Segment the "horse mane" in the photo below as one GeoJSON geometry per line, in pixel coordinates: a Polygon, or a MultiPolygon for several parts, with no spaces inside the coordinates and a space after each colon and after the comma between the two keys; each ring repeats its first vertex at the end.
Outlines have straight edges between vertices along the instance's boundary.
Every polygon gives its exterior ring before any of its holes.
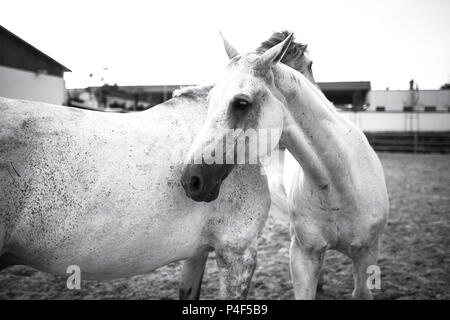
{"type": "MultiPolygon", "coordinates": [[[[187,86],[174,91],[172,97],[174,98],[176,97],[192,99],[198,99],[204,97],[206,97],[213,86],[187,86]]],[[[286,30],[282,30],[284,31],[274,32],[269,39],[261,43],[259,47],[254,52],[258,54],[262,54],[271,48],[284,40],[289,36],[290,32],[286,30]]],[[[301,58],[305,52],[307,45],[298,42],[292,41],[287,51],[281,61],[283,63],[301,58]]]]}
{"type": "MultiPolygon", "coordinates": [[[[259,47],[254,52],[258,54],[262,54],[269,49],[278,44],[287,38],[290,34],[292,33],[286,30],[281,31],[277,32],[274,32],[269,39],[261,43],[259,47]]],[[[281,62],[286,64],[287,61],[291,61],[293,60],[300,59],[306,51],[307,45],[305,44],[294,41],[292,41],[285,54],[281,61],[281,62]]]]}

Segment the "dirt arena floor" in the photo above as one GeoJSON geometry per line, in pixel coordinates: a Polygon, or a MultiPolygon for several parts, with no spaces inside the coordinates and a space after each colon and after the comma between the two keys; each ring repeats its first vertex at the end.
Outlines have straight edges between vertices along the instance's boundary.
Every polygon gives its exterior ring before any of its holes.
{"type": "MultiPolygon", "coordinates": [[[[422,155],[381,153],[380,157],[384,166],[391,203],[390,219],[383,240],[382,252],[379,264],[381,271],[381,290],[374,290],[375,299],[450,299],[450,155],[422,155]]],[[[66,285],[66,278],[52,276],[27,267],[17,266],[6,269],[0,273],[0,299],[176,299],[178,294],[178,281],[182,263],[173,263],[146,275],[112,281],[82,281],[82,290],[67,290],[66,285]]],[[[293,293],[289,275],[288,254],[289,241],[288,222],[284,215],[274,210],[270,216],[259,242],[258,266],[252,281],[252,287],[249,295],[249,299],[293,299],[293,293]]],[[[317,299],[349,299],[353,287],[350,260],[340,254],[330,251],[326,256],[324,273],[325,281],[322,292],[318,293],[317,299]]],[[[204,279],[201,298],[206,299],[213,299],[218,297],[218,274],[213,255],[211,253],[204,279]]]]}

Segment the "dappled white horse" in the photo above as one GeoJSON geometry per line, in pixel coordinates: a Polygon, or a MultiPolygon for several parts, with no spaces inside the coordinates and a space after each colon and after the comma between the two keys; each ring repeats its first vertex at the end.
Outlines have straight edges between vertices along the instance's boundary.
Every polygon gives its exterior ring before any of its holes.
{"type": "MultiPolygon", "coordinates": [[[[177,260],[186,259],[183,270],[180,292],[180,298],[198,298],[203,271],[209,251],[215,250],[221,277],[221,296],[228,298],[244,298],[255,266],[256,239],[266,220],[270,202],[266,178],[260,174],[259,164],[242,166],[230,174],[221,189],[203,199],[208,201],[218,197],[214,202],[198,203],[187,198],[179,182],[183,158],[206,115],[206,98],[210,87],[184,89],[176,98],[144,112],[127,114],[103,113],[37,103],[0,98],[0,263],[0,270],[11,265],[22,264],[63,276],[70,265],[80,266],[82,279],[109,279],[146,273],[158,267],[177,260]]],[[[306,73],[309,63],[303,55],[304,46],[292,43],[292,54],[286,56],[285,62],[306,73]]],[[[269,49],[269,44],[260,51],[269,49]]]]}
{"type": "MultiPolygon", "coordinates": [[[[237,141],[250,129],[270,130],[269,150],[275,148],[278,143],[288,149],[300,165],[302,170],[298,170],[289,195],[289,211],[291,222],[291,271],[295,294],[297,299],[314,299],[317,283],[326,249],[335,249],[352,258],[355,284],[354,298],[372,298],[371,293],[366,284],[368,267],[376,264],[380,242],[380,236],[387,221],[389,205],[383,170],[380,161],[362,132],[356,126],[339,115],[319,89],[301,74],[288,66],[279,63],[292,40],[292,35],[260,56],[252,53],[241,55],[224,39],[225,47],[230,60],[223,76],[210,92],[208,114],[203,127],[190,150],[189,155],[194,158],[202,153],[205,163],[209,163],[217,157],[217,145],[223,144],[224,156],[234,155],[234,160],[239,157],[237,141]],[[229,129],[239,129],[232,136],[229,129]]],[[[229,166],[214,165],[215,169],[211,170],[212,166],[201,163],[186,165],[183,174],[183,185],[188,186],[192,178],[215,190],[230,171],[229,166]]],[[[262,157],[270,153],[258,144],[257,154],[262,157]]],[[[245,155],[251,155],[253,145],[249,144],[244,149],[245,155]]],[[[204,189],[206,195],[211,189],[204,189]]]]}
{"type": "MultiPolygon", "coordinates": [[[[264,169],[267,176],[268,180],[272,203],[287,214],[287,198],[285,186],[286,182],[284,178],[284,172],[285,162],[289,163],[292,159],[292,155],[285,152],[285,148],[281,145],[279,154],[275,156],[265,158],[263,162],[264,169]]],[[[317,86],[312,71],[312,61],[307,57],[306,53],[307,45],[293,41],[292,41],[281,61],[283,63],[302,73],[309,81],[317,86]]],[[[261,43],[261,45],[254,51],[258,54],[262,54],[272,47],[286,39],[291,33],[285,30],[285,31],[276,32],[267,40],[261,43]]]]}
{"type": "Polygon", "coordinates": [[[0,98],[0,258],[0,268],[15,264],[24,264],[46,272],[64,276],[70,265],[80,266],[82,279],[110,279],[146,273],[173,261],[188,259],[183,272],[182,298],[194,298],[198,296],[201,278],[208,252],[214,249],[221,276],[221,298],[245,298],[255,265],[257,237],[266,220],[270,204],[270,197],[265,176],[261,176],[259,165],[243,166],[230,174],[215,202],[197,203],[186,197],[180,182],[182,163],[193,134],[197,134],[206,110],[205,93],[192,96],[183,95],[146,111],[128,114],[95,112],[45,104],[0,98]]]}

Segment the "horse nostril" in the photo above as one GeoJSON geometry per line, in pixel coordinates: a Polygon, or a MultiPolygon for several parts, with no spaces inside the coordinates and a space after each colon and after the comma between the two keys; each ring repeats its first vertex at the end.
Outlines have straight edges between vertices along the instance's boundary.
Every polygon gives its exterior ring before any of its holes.
{"type": "Polygon", "coordinates": [[[191,194],[195,194],[201,191],[203,187],[203,183],[201,177],[197,175],[195,175],[191,177],[189,181],[188,188],[191,194]]]}

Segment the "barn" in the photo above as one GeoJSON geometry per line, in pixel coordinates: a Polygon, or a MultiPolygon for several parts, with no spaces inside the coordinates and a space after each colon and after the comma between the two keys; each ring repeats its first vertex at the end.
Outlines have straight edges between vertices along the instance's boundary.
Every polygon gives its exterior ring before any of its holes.
{"type": "Polygon", "coordinates": [[[111,111],[116,111],[121,110],[125,112],[130,111],[135,111],[144,110],[164,102],[172,98],[173,92],[178,89],[191,85],[187,84],[183,85],[178,84],[176,85],[156,85],[128,86],[106,85],[99,87],[92,87],[81,89],[68,89],[68,105],[70,106],[88,109],[99,109],[111,111]]]}
{"type": "Polygon", "coordinates": [[[66,97],[64,77],[64,72],[71,72],[68,68],[0,25],[0,96],[9,98],[30,100],[61,105],[66,101],[66,97]]]}
{"type": "Polygon", "coordinates": [[[344,109],[351,108],[354,110],[361,110],[366,103],[367,98],[368,94],[371,89],[371,85],[370,81],[356,81],[350,82],[319,82],[318,85],[327,98],[339,109],[344,109]]]}

